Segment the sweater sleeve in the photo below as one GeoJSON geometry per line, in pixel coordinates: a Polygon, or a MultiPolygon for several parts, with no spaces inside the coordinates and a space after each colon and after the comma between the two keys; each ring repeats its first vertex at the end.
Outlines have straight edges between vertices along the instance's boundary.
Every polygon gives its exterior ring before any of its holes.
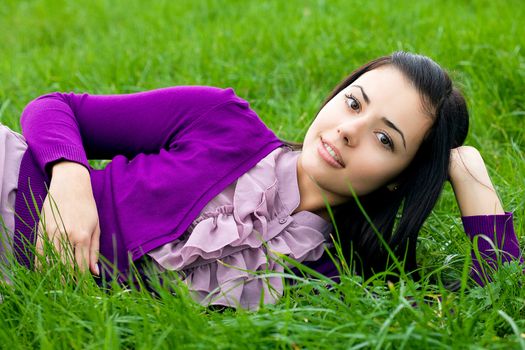
{"type": "Polygon", "coordinates": [[[512,213],[508,212],[501,215],[486,215],[462,217],[463,224],[465,232],[473,243],[477,240],[477,248],[484,263],[480,263],[476,256],[474,248],[471,254],[473,263],[471,274],[473,278],[479,285],[483,286],[486,281],[491,281],[490,272],[491,269],[496,269],[498,265],[498,261],[505,262],[516,260],[523,262],[517,237],[514,231],[512,213]]]}
{"type": "MultiPolygon", "coordinates": [[[[514,230],[512,213],[508,212],[502,215],[488,215],[470,216],[462,217],[462,220],[465,232],[472,242],[477,241],[477,245],[479,253],[483,260],[483,263],[478,262],[474,248],[471,253],[473,264],[471,272],[471,276],[479,285],[483,286],[487,280],[491,282],[490,269],[497,269],[499,259],[503,262],[508,262],[514,260],[518,260],[523,263],[523,259],[521,254],[517,236],[514,230]]],[[[325,254],[319,261],[306,263],[306,265],[331,278],[337,277],[338,273],[334,265],[325,254]]]]}
{"type": "Polygon", "coordinates": [[[62,159],[77,162],[89,168],[88,159],[110,159],[117,155],[122,155],[130,159],[140,153],[151,154],[170,147],[180,134],[202,115],[221,104],[234,100],[242,100],[236,97],[232,89],[223,89],[200,86],[178,86],[130,94],[112,95],[97,95],[55,92],[38,97],[27,105],[21,116],[22,131],[42,171],[49,171],[45,166],[62,159]]]}

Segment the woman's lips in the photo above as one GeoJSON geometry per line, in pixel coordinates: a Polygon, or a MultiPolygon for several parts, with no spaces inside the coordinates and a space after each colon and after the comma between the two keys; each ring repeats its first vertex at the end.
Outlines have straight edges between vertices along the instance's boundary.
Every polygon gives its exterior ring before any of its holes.
{"type": "Polygon", "coordinates": [[[344,168],[345,165],[341,158],[339,150],[332,144],[326,141],[321,138],[321,141],[317,149],[320,156],[329,164],[336,168],[344,168]]]}

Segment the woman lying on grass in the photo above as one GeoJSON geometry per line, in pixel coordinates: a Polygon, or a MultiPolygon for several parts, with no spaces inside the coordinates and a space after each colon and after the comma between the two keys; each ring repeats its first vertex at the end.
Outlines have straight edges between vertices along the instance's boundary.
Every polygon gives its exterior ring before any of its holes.
{"type": "MultiPolygon", "coordinates": [[[[9,196],[1,199],[8,234],[14,230],[13,249],[18,262],[33,268],[34,251],[43,252],[42,236],[35,234],[40,226],[61,255],[66,256],[65,240],[72,245],[74,261],[78,266],[104,278],[116,277],[126,282],[130,268],[129,260],[139,264],[149,260],[159,270],[178,271],[200,303],[255,308],[263,297],[265,303],[274,303],[283,291],[281,277],[260,278],[251,272],[283,271],[276,252],[301,262],[315,261],[319,272],[334,276],[334,269],[327,268],[325,248],[333,246],[330,234],[334,233],[326,203],[332,208],[345,255],[354,255],[354,272],[367,275],[385,270],[392,260],[373,229],[378,231],[408,272],[415,269],[417,233],[434,206],[447,178],[453,185],[466,232],[472,238],[479,233],[487,236],[479,240],[480,254],[495,267],[495,247],[504,250],[503,261],[521,257],[510,213],[505,213],[491,183],[479,151],[462,145],[468,131],[468,113],[464,99],[441,68],[427,57],[401,52],[374,60],[355,71],[331,93],[308,130],[299,152],[280,140],[232,90],[207,87],[174,87],[126,95],[48,94],[33,100],[23,111],[21,122],[25,139],[4,128],[10,173],[3,175],[4,186],[10,186],[9,196]],[[113,159],[103,170],[91,169],[87,159],[113,159]],[[356,196],[374,225],[369,223],[356,202],[356,196]],[[16,191],[15,217],[5,209],[15,204],[16,191]]],[[[480,285],[488,278],[475,260],[472,276],[480,285]]]]}

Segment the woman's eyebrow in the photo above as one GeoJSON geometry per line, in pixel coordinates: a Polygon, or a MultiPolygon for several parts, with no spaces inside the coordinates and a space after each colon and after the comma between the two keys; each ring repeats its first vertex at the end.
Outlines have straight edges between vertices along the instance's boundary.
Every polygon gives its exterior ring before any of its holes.
{"type": "Polygon", "coordinates": [[[366,94],[363,88],[359,85],[351,85],[358,88],[361,90],[361,91],[364,99],[367,104],[371,103],[370,102],[368,95],[366,94]]]}
{"type": "MultiPolygon", "coordinates": [[[[406,143],[404,135],[402,131],[391,121],[387,118],[386,117],[382,117],[381,121],[383,121],[385,125],[398,132],[402,138],[404,147],[406,151],[406,143]]],[[[351,86],[356,87],[360,89],[364,99],[367,104],[369,104],[370,100],[368,96],[360,85],[353,85],[351,86]]]]}
{"type": "Polygon", "coordinates": [[[402,138],[404,147],[406,151],[406,143],[404,135],[402,131],[392,122],[387,118],[386,117],[382,117],[381,119],[385,124],[386,125],[399,133],[402,138]]]}
{"type": "MultiPolygon", "coordinates": [[[[398,132],[402,138],[404,147],[406,151],[406,143],[404,135],[402,131],[391,121],[387,118],[383,116],[381,120],[385,123],[386,127],[387,126],[398,132]]],[[[360,89],[364,99],[367,104],[369,104],[370,100],[368,96],[360,85],[353,85],[351,86],[356,87],[360,89]]]]}

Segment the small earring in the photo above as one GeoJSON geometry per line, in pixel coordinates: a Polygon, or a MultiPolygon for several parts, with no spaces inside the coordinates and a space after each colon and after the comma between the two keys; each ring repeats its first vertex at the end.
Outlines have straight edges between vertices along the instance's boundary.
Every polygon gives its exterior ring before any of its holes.
{"type": "Polygon", "coordinates": [[[399,185],[398,184],[394,184],[392,185],[388,185],[387,188],[389,191],[393,192],[398,190],[399,189],[399,185]]]}

